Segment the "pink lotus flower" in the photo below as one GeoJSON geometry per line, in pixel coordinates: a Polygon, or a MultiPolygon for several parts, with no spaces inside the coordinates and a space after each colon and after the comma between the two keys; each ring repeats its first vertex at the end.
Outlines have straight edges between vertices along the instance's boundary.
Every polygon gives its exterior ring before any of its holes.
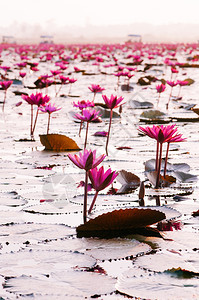
{"type": "Polygon", "coordinates": [[[111,184],[118,175],[119,174],[115,171],[113,171],[109,168],[105,173],[103,166],[98,170],[97,168],[94,168],[89,171],[89,176],[92,186],[96,191],[96,192],[90,207],[88,213],[91,213],[92,210],[96,200],[97,196],[99,192],[100,191],[104,189],[111,184]]]}
{"type": "Polygon", "coordinates": [[[48,135],[49,131],[50,121],[50,117],[52,113],[60,110],[61,108],[56,107],[55,104],[52,104],[48,103],[48,104],[44,106],[39,108],[39,110],[45,113],[48,113],[49,114],[48,118],[47,133],[48,135]]]}
{"type": "Polygon", "coordinates": [[[50,97],[46,95],[44,96],[43,97],[42,93],[37,93],[35,94],[31,94],[30,96],[24,95],[21,96],[23,100],[24,99],[28,104],[35,105],[39,106],[37,107],[43,106],[48,102],[50,101],[50,97]]]}
{"type": "Polygon", "coordinates": [[[91,150],[84,149],[83,153],[81,152],[79,152],[79,156],[75,154],[76,155],[68,154],[68,158],[78,167],[87,171],[91,169],[95,168],[103,161],[106,156],[107,155],[100,155],[97,159],[96,156],[96,150],[93,151],[91,150]]]}
{"type": "Polygon", "coordinates": [[[30,96],[26,95],[23,95],[21,96],[23,100],[24,100],[29,104],[31,105],[31,120],[30,131],[31,139],[34,140],[34,133],[37,121],[39,110],[41,106],[45,106],[50,100],[50,97],[46,95],[44,96],[43,97],[42,93],[37,93],[35,94],[31,94],[30,96]],[[33,105],[35,105],[37,106],[37,110],[35,118],[34,125],[33,124],[33,105]]]}
{"type": "Polygon", "coordinates": [[[85,138],[84,149],[86,148],[88,132],[88,127],[90,122],[92,122],[101,121],[99,117],[99,113],[101,113],[93,109],[89,108],[86,109],[83,109],[81,114],[77,113],[76,113],[74,117],[77,119],[81,120],[81,122],[84,121],[82,122],[87,122],[86,133],[85,138]]]}
{"type": "Polygon", "coordinates": [[[171,96],[172,96],[172,92],[173,88],[174,87],[179,84],[178,83],[176,80],[176,82],[172,81],[166,81],[168,85],[172,86],[171,87],[171,91],[169,97],[168,103],[166,105],[166,109],[168,109],[169,104],[171,96]]]}
{"type": "Polygon", "coordinates": [[[99,116],[100,112],[90,108],[87,108],[82,110],[82,114],[76,113],[74,117],[77,119],[87,122],[93,122],[97,120],[99,120],[99,116]]]}
{"type": "Polygon", "coordinates": [[[123,97],[119,97],[119,98],[116,96],[111,95],[111,96],[109,99],[106,95],[102,95],[102,97],[105,102],[105,103],[110,110],[111,108],[111,110],[118,107],[123,104],[125,103],[122,102],[124,98],[123,97]]]}
{"type": "Polygon", "coordinates": [[[20,77],[23,78],[26,76],[26,72],[19,72],[20,77]]]}
{"type": "Polygon", "coordinates": [[[65,84],[69,79],[69,77],[66,77],[62,75],[59,76],[61,83],[61,84],[65,84]]]}
{"type": "Polygon", "coordinates": [[[59,70],[50,70],[50,71],[54,77],[55,76],[56,76],[60,74],[62,72],[59,70]]]}
{"type": "Polygon", "coordinates": [[[61,108],[56,107],[55,104],[48,103],[48,104],[44,106],[39,108],[40,111],[45,112],[50,114],[61,109],[61,108]]]}
{"type": "Polygon", "coordinates": [[[11,85],[13,82],[14,81],[1,81],[0,84],[3,90],[7,90],[11,85]]]}
{"type": "Polygon", "coordinates": [[[9,66],[0,66],[0,68],[4,70],[7,75],[7,71],[11,69],[10,68],[9,66]]]}
{"type": "Polygon", "coordinates": [[[95,105],[93,101],[86,100],[83,100],[79,101],[77,103],[73,102],[73,106],[76,107],[77,107],[81,110],[83,110],[85,108],[90,107],[94,107],[94,105],[95,105]]]}
{"type": "Polygon", "coordinates": [[[104,159],[107,156],[103,155],[102,155],[97,158],[96,157],[96,150],[93,151],[93,152],[90,150],[84,149],[83,153],[80,152],[79,155],[74,155],[68,154],[68,158],[78,167],[85,170],[85,175],[84,194],[84,199],[83,218],[85,224],[87,217],[87,201],[88,183],[88,178],[89,170],[93,169],[91,168],[96,168],[104,159]]]}
{"type": "Polygon", "coordinates": [[[98,192],[104,189],[111,184],[118,175],[119,174],[115,171],[113,171],[109,168],[105,173],[103,166],[98,170],[97,168],[94,168],[89,171],[89,177],[91,182],[94,189],[98,192]]]}
{"type": "Polygon", "coordinates": [[[2,88],[4,91],[4,99],[2,109],[3,113],[4,111],[5,103],[6,99],[7,89],[12,85],[13,81],[1,81],[0,84],[2,88]]]}
{"type": "Polygon", "coordinates": [[[94,93],[94,94],[102,92],[104,90],[106,90],[99,85],[93,84],[92,83],[91,87],[87,87],[91,90],[90,91],[94,93]]]}
{"type": "Polygon", "coordinates": [[[158,85],[156,85],[156,89],[158,93],[161,93],[165,91],[166,87],[166,85],[162,84],[158,85]]]}
{"type": "Polygon", "coordinates": [[[106,149],[106,153],[108,156],[108,145],[110,133],[111,125],[112,121],[113,109],[118,107],[122,105],[123,104],[125,103],[122,102],[124,98],[123,97],[119,97],[119,98],[116,96],[111,95],[111,96],[109,99],[106,95],[102,95],[103,99],[104,99],[105,103],[110,110],[110,115],[109,126],[107,138],[105,149],[106,149]]]}
{"type": "Polygon", "coordinates": [[[182,134],[177,133],[178,128],[175,128],[175,124],[172,125],[166,125],[168,126],[160,125],[153,125],[153,127],[148,126],[144,128],[140,126],[138,131],[140,131],[151,138],[155,139],[157,141],[156,160],[156,165],[155,170],[157,171],[157,175],[156,188],[158,188],[159,184],[160,176],[160,172],[162,157],[162,147],[163,143],[167,142],[167,148],[165,161],[164,172],[164,179],[166,175],[166,170],[168,158],[169,145],[173,142],[181,142],[185,140],[185,138],[182,138],[182,134]],[[160,148],[159,150],[159,146],[160,144],[160,148]]]}
{"type": "Polygon", "coordinates": [[[175,87],[178,83],[179,82],[169,81],[167,79],[166,83],[167,81],[167,84],[171,86],[171,87],[175,87]]]}

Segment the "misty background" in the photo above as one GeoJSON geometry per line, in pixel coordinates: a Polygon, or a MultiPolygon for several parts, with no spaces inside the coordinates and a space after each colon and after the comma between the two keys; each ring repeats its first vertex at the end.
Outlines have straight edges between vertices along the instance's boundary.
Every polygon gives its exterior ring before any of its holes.
{"type": "Polygon", "coordinates": [[[133,23],[128,25],[124,24],[118,25],[98,25],[87,24],[83,26],[73,25],[59,26],[52,20],[48,20],[45,25],[37,24],[32,25],[25,23],[20,23],[16,21],[7,27],[0,27],[0,36],[10,35],[13,36],[17,43],[37,43],[41,41],[40,36],[43,35],[52,35],[54,43],[74,43],[101,42],[99,43],[108,42],[124,42],[129,39],[128,34],[138,34],[142,35],[142,42],[185,42],[196,43],[199,39],[199,24],[185,24],[181,23],[175,24],[168,24],[156,25],[148,23],[133,23]]]}
{"type": "Polygon", "coordinates": [[[58,0],[54,1],[42,0],[10,0],[1,3],[0,34],[0,39],[4,36],[13,36],[17,43],[39,43],[41,35],[52,35],[54,43],[83,43],[124,42],[129,39],[128,34],[141,34],[143,42],[181,42],[196,43],[199,39],[199,19],[198,15],[199,9],[199,0],[169,0],[165,1],[153,0],[141,0],[143,1],[127,0],[118,1],[110,0],[58,0]]]}

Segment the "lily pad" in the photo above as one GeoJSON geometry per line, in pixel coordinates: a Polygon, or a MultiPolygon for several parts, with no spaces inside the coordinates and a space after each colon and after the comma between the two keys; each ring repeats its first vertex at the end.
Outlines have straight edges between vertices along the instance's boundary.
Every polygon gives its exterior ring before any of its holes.
{"type": "Polygon", "coordinates": [[[130,100],[129,103],[130,107],[134,109],[146,109],[153,108],[154,105],[150,102],[146,101],[141,102],[141,101],[134,100],[130,100]]]}
{"type": "Polygon", "coordinates": [[[58,151],[65,151],[80,150],[80,149],[74,140],[64,135],[56,134],[49,134],[47,135],[40,135],[40,140],[43,146],[45,146],[45,150],[58,151]]]}
{"type": "Polygon", "coordinates": [[[88,234],[91,236],[98,236],[105,233],[108,235],[111,235],[111,233],[120,235],[123,231],[130,232],[134,230],[132,229],[142,228],[158,222],[165,219],[165,214],[159,211],[148,209],[142,209],[134,208],[132,209],[116,210],[100,215],[94,219],[90,219],[89,221],[84,224],[77,227],[77,232],[80,236],[88,234]]]}

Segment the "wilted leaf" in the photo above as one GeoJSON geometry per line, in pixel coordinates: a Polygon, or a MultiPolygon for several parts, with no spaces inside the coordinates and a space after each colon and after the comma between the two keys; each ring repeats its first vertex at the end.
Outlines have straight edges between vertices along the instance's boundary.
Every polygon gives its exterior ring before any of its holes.
{"type": "Polygon", "coordinates": [[[194,212],[192,214],[193,217],[199,216],[199,210],[198,210],[194,212]]]}
{"type": "Polygon", "coordinates": [[[128,193],[135,189],[136,188],[140,185],[140,178],[134,174],[130,172],[124,171],[126,170],[121,170],[118,175],[117,179],[122,185],[122,186],[117,192],[117,194],[121,194],[128,193]]]}
{"type": "Polygon", "coordinates": [[[179,181],[184,183],[195,182],[198,180],[197,175],[193,175],[188,173],[177,171],[176,170],[175,175],[176,177],[179,181]]]}
{"type": "Polygon", "coordinates": [[[172,275],[172,277],[181,278],[188,279],[192,278],[196,276],[198,277],[199,275],[199,273],[197,273],[183,269],[182,270],[179,266],[179,268],[174,268],[166,270],[164,273],[172,275]]]}
{"type": "Polygon", "coordinates": [[[163,187],[167,187],[176,182],[176,178],[172,176],[166,175],[164,179],[164,177],[160,175],[161,181],[162,181],[162,185],[163,187]]]}
{"type": "Polygon", "coordinates": [[[141,117],[148,118],[148,119],[152,119],[163,118],[165,115],[166,117],[165,113],[162,112],[158,110],[150,110],[143,112],[141,115],[141,117]]]}
{"type": "Polygon", "coordinates": [[[122,184],[130,184],[134,186],[139,186],[140,184],[140,178],[134,174],[130,172],[124,171],[126,170],[121,170],[118,175],[117,180],[122,184]]]}
{"type": "Polygon", "coordinates": [[[151,102],[145,101],[143,102],[135,100],[131,100],[130,99],[129,104],[131,107],[131,108],[136,109],[142,109],[153,108],[153,104],[151,102]]]}
{"type": "Polygon", "coordinates": [[[124,91],[133,91],[134,89],[134,87],[133,87],[128,84],[122,84],[121,86],[121,90],[124,91]]]}
{"type": "Polygon", "coordinates": [[[108,235],[119,234],[123,232],[129,233],[136,229],[141,228],[145,228],[145,227],[158,222],[165,219],[165,214],[157,210],[133,208],[134,209],[124,209],[116,210],[100,215],[95,218],[90,220],[84,224],[79,226],[76,228],[78,235],[83,236],[95,236],[108,235]]]}
{"type": "MultiPolygon", "coordinates": [[[[103,108],[99,106],[95,106],[96,111],[99,111],[100,113],[100,117],[103,118],[110,118],[110,109],[103,108]]],[[[115,118],[120,118],[120,116],[117,112],[113,111],[113,113],[112,117],[115,118]]]]}
{"type": "Polygon", "coordinates": [[[138,84],[143,85],[141,86],[145,85],[149,85],[153,82],[156,82],[157,80],[157,78],[149,75],[148,76],[140,77],[138,80],[138,84]]]}
{"type": "Polygon", "coordinates": [[[68,137],[64,135],[56,134],[50,134],[46,135],[40,135],[40,140],[43,146],[45,146],[45,150],[60,151],[67,151],[76,150],[80,150],[75,141],[68,137]]]}

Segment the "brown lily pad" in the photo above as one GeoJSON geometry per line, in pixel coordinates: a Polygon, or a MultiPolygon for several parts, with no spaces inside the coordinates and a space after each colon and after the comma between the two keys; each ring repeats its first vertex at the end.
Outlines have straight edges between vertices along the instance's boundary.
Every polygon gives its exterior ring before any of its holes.
{"type": "Polygon", "coordinates": [[[43,146],[45,146],[45,150],[58,151],[65,151],[80,150],[80,149],[74,140],[64,135],[56,134],[48,134],[46,135],[40,135],[40,140],[43,146]]]}
{"type": "Polygon", "coordinates": [[[77,227],[76,229],[79,236],[101,236],[101,233],[105,234],[106,232],[108,236],[119,234],[119,236],[121,232],[131,233],[135,231],[133,230],[139,229],[143,229],[148,226],[152,224],[156,223],[166,218],[164,213],[157,210],[146,209],[132,208],[134,209],[124,209],[116,210],[100,215],[95,218],[90,220],[84,224],[77,227]]]}

